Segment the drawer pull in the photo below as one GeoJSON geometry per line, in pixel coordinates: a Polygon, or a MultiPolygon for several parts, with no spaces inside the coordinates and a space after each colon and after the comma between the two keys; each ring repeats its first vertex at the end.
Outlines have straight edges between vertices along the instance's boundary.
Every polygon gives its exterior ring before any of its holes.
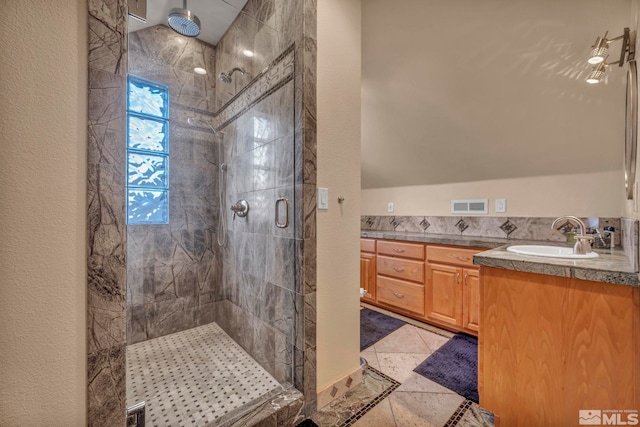
{"type": "Polygon", "coordinates": [[[397,253],[403,253],[405,252],[404,249],[400,248],[393,248],[393,251],[397,253]]]}
{"type": "Polygon", "coordinates": [[[471,260],[471,258],[462,256],[456,256],[458,255],[454,256],[454,258],[458,259],[458,260],[467,262],[471,260]]]}
{"type": "Polygon", "coordinates": [[[465,274],[463,280],[463,282],[466,286],[467,284],[468,274],[465,274]]]}
{"type": "Polygon", "coordinates": [[[392,291],[393,295],[397,297],[398,298],[404,298],[405,295],[402,293],[400,293],[392,291]]]}
{"type": "Polygon", "coordinates": [[[401,273],[405,271],[405,269],[401,267],[394,266],[393,269],[395,271],[401,273]]]}
{"type": "Polygon", "coordinates": [[[456,283],[460,283],[460,273],[456,273],[456,283]]]}

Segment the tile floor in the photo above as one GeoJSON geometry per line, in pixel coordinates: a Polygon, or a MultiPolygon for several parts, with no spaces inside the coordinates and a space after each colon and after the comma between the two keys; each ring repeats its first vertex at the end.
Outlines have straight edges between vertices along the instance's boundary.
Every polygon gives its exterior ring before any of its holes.
{"type": "Polygon", "coordinates": [[[247,407],[265,397],[282,390],[282,386],[215,323],[127,346],[127,407],[142,401],[146,401],[146,418],[148,427],[219,424],[237,416],[247,407]]]}
{"type": "MultiPolygon", "coordinates": [[[[492,415],[477,405],[452,391],[414,372],[412,370],[447,341],[453,334],[435,329],[436,333],[411,324],[406,324],[360,353],[365,358],[370,366],[400,383],[398,386],[354,423],[345,423],[345,417],[333,414],[344,410],[351,398],[347,396],[335,405],[338,410],[332,405],[319,411],[334,416],[314,417],[320,427],[352,425],[358,427],[443,427],[455,426],[476,427],[493,427],[492,415]]],[[[356,398],[351,406],[354,412],[359,411],[363,407],[360,397],[361,393],[353,389],[356,398]]]]}

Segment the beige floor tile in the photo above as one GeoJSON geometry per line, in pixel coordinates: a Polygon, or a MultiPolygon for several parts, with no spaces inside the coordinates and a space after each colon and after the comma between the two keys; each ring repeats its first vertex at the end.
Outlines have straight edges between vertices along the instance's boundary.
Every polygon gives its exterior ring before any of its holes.
{"type": "Polygon", "coordinates": [[[375,351],[376,350],[370,349],[372,350],[367,350],[363,351],[360,355],[367,360],[368,364],[375,369],[380,370],[380,368],[377,355],[375,351]]]}
{"type": "Polygon", "coordinates": [[[389,398],[395,421],[398,426],[407,427],[442,427],[455,411],[464,399],[460,396],[456,394],[432,393],[400,392],[396,390],[389,398]]]}
{"type": "Polygon", "coordinates": [[[378,352],[377,354],[379,366],[379,370],[385,374],[402,383],[413,374],[413,369],[425,360],[430,355],[425,353],[382,353],[378,352]]]}
{"type": "Polygon", "coordinates": [[[397,391],[410,392],[417,392],[440,393],[455,393],[455,392],[417,373],[412,372],[398,388],[397,391]]]}
{"type": "Polygon", "coordinates": [[[395,427],[396,425],[389,401],[389,397],[387,397],[366,413],[363,417],[353,424],[354,427],[395,427]]]}
{"type": "Polygon", "coordinates": [[[428,347],[431,353],[438,349],[445,343],[450,340],[449,338],[442,336],[426,330],[420,328],[416,328],[417,334],[421,337],[423,341],[428,347]]]}
{"type": "Polygon", "coordinates": [[[432,351],[421,337],[415,326],[409,325],[405,325],[403,326],[386,337],[375,343],[373,347],[377,353],[415,353],[428,354],[432,352],[432,351]]]}

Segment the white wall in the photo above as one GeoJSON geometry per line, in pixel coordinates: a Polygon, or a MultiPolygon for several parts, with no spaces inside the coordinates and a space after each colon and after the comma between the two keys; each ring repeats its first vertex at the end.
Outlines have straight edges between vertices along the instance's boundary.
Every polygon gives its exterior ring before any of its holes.
{"type": "Polygon", "coordinates": [[[611,217],[618,217],[622,216],[623,176],[621,171],[582,174],[561,175],[481,181],[447,184],[398,187],[362,190],[362,215],[451,216],[451,199],[489,199],[489,216],[529,216],[550,217],[570,214],[586,217],[592,216],[611,217]],[[505,213],[495,213],[495,202],[498,198],[507,200],[507,209],[505,213]],[[387,213],[387,202],[394,202],[394,213],[387,213]]]}
{"type": "Polygon", "coordinates": [[[321,390],[359,368],[359,239],[360,217],[360,87],[361,0],[322,0],[318,2],[317,57],[317,144],[318,186],[329,188],[329,211],[317,211],[317,389],[321,390]],[[341,195],[346,199],[340,206],[336,198],[341,195]]]}
{"type": "Polygon", "coordinates": [[[5,426],[77,426],[86,425],[86,250],[87,40],[86,0],[67,0],[51,1],[21,0],[3,2],[0,17],[0,139],[2,148],[0,158],[0,297],[0,425],[5,426]]]}

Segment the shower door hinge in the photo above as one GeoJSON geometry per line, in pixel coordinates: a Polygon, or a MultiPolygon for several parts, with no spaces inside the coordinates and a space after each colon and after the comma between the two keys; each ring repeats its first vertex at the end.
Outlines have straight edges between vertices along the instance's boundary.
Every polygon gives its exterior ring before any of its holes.
{"type": "Polygon", "coordinates": [[[144,401],[127,408],[126,415],[126,427],[145,427],[145,403],[144,401]]]}

